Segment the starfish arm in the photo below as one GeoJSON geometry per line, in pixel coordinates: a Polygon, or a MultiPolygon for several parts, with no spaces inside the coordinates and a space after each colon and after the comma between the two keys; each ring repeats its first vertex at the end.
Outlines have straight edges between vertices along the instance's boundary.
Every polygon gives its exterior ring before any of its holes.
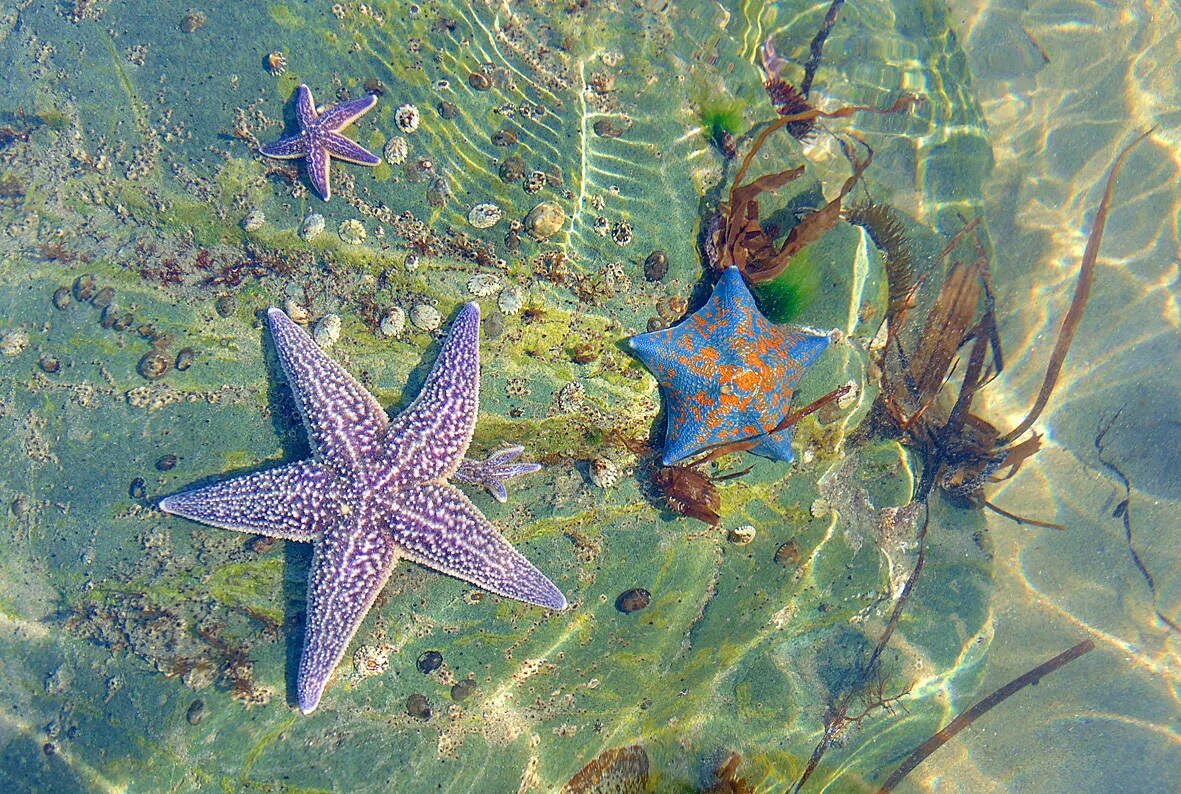
{"type": "Polygon", "coordinates": [[[404,489],[391,496],[386,517],[391,540],[403,557],[435,570],[471,583],[499,595],[555,610],[566,609],[567,601],[558,588],[504,538],[460,491],[443,483],[425,483],[404,489]]]}
{"type": "Polygon", "coordinates": [[[331,132],[340,132],[374,107],[378,100],[376,95],[371,94],[364,97],[343,102],[324,111],[319,117],[319,122],[324,129],[331,132]]]}
{"type": "Polygon", "coordinates": [[[307,140],[303,132],[259,147],[259,152],[268,157],[280,159],[293,159],[307,156],[307,140]]]}
{"type": "Polygon", "coordinates": [[[308,147],[305,161],[310,181],[317,192],[325,202],[331,199],[330,175],[330,155],[322,140],[308,147]]]}
{"type": "Polygon", "coordinates": [[[380,159],[353,141],[339,134],[332,132],[322,132],[321,137],[323,145],[332,157],[357,164],[369,166],[375,166],[381,163],[380,159]]]}
{"type": "Polygon", "coordinates": [[[416,399],[389,424],[384,461],[389,470],[379,486],[396,488],[409,484],[448,478],[457,470],[470,443],[478,412],[479,361],[478,350],[480,311],[476,303],[468,303],[462,308],[453,322],[446,340],[416,399]]]}
{"type": "Polygon", "coordinates": [[[314,101],[309,87],[305,84],[301,84],[297,90],[296,99],[296,112],[297,120],[301,130],[306,130],[316,124],[317,118],[314,101]]]}
{"type": "Polygon", "coordinates": [[[312,447],[319,459],[336,469],[338,473],[355,473],[361,463],[379,453],[388,421],[385,413],[375,399],[346,371],[332,360],[319,348],[308,334],[276,307],[268,311],[269,325],[280,362],[299,406],[312,447]]]}
{"type": "Polygon", "coordinates": [[[297,696],[300,709],[305,716],[315,710],[331,675],[385,583],[398,559],[397,551],[384,531],[367,512],[356,511],[340,519],[340,523],[328,529],[315,545],[307,592],[305,631],[297,680],[297,696]]]}
{"type": "Polygon", "coordinates": [[[315,538],[329,522],[335,511],[334,475],[331,471],[311,461],[302,461],[295,463],[230,479],[210,486],[180,493],[161,500],[159,506],[163,511],[216,527],[298,541],[309,541],[315,538]]]}

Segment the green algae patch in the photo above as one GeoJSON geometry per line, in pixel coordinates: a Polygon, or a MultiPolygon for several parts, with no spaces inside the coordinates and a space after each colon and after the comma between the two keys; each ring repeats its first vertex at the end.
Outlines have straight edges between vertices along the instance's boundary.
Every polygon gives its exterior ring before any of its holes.
{"type": "Polygon", "coordinates": [[[274,591],[277,583],[282,580],[283,560],[279,555],[252,561],[225,565],[211,572],[206,583],[211,596],[224,605],[261,616],[275,624],[281,625],[284,619],[283,602],[274,591]]]}
{"type": "Polygon", "coordinates": [[[289,6],[285,4],[275,4],[268,7],[268,14],[273,22],[280,27],[290,31],[302,29],[306,24],[303,17],[293,12],[289,6]]]}

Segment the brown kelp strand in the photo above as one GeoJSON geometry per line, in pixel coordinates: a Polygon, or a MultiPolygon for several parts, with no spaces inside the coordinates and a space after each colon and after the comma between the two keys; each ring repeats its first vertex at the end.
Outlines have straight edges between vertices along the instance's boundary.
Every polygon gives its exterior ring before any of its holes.
{"type": "Polygon", "coordinates": [[[1094,643],[1089,638],[1005,684],[960,714],[911,753],[878,789],[878,794],[886,794],[891,791],[919,764],[980,717],[1025,687],[1039,683],[1041,679],[1094,649],[1094,643]]]}

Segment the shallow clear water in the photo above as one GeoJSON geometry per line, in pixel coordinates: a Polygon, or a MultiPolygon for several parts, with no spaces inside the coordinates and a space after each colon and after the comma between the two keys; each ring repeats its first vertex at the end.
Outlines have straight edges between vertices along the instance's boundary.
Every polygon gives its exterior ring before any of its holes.
{"type": "MultiPolygon", "coordinates": [[[[876,153],[856,192],[905,212],[914,251],[931,251],[976,217],[988,252],[1006,367],[974,407],[1000,428],[1016,426],[1037,394],[1114,156],[1138,132],[1158,127],[1128,158],[1115,192],[1090,302],[1050,404],[1035,426],[1045,445],[1012,479],[986,489],[991,503],[1066,529],[1027,526],[932,495],[924,569],[869,687],[860,673],[915,562],[914,524],[882,518],[908,502],[921,462],[896,442],[856,435],[876,393],[867,350],[885,310],[881,257],[861,229],[842,221],[794,265],[816,275],[795,321],[843,335],[803,380],[797,405],[852,380],[858,398],[799,423],[795,465],[732,455],[710,472],[752,471],[722,482],[718,529],[667,510],[650,477],[665,425],[657,385],[621,342],[700,303],[709,292],[697,242],[737,168],[703,133],[703,117],[730,114],[740,136],[776,115],[762,87],[761,48],[769,38],[797,82],[829,3],[213,4],[20,1],[0,9],[0,411],[0,788],[6,791],[556,791],[603,751],[642,745],[613,770],[626,791],[704,791],[731,751],[752,790],[790,791],[824,734],[826,715],[853,689],[852,721],[823,754],[804,791],[872,791],[928,736],[996,688],[1084,639],[1096,648],[989,711],[910,773],[896,791],[1047,792],[1165,791],[1181,773],[1178,727],[1179,481],[1179,246],[1177,12],[1170,4],[861,2],[839,8],[809,97],[824,110],[852,104],[886,107],[904,91],[925,97],[911,113],[826,120],[807,143],[776,132],[751,173],[807,165],[803,180],[761,202],[783,225],[835,195],[849,173],[835,136],[859,135],[876,153]],[[162,514],[155,502],[192,484],[307,456],[309,445],[261,320],[264,308],[288,302],[343,321],[330,353],[393,412],[415,396],[458,305],[476,299],[483,309],[480,412],[472,454],[520,443],[543,471],[509,481],[507,504],[468,488],[470,498],[565,594],[573,608],[557,614],[497,597],[408,562],[400,562],[310,717],[293,706],[310,546],[258,540],[162,514]],[[347,132],[370,151],[397,160],[395,136],[407,141],[405,161],[369,168],[335,161],[330,202],[317,197],[300,162],[261,158],[255,147],[297,130],[293,94],[305,82],[322,105],[376,91],[379,104],[347,132]],[[566,222],[540,242],[518,227],[540,201],[560,206],[566,222]],[[393,306],[422,319],[422,305],[439,310],[443,326],[380,331],[393,306]],[[490,201],[504,212],[490,229],[469,224],[469,210],[490,201]],[[634,587],[652,594],[648,607],[625,615],[615,599],[634,587]],[[409,103],[420,111],[419,129],[401,133],[394,112],[409,103]],[[666,252],[667,275],[644,273],[653,250],[666,252]],[[438,650],[443,666],[425,675],[416,662],[438,650]],[[314,212],[325,231],[300,236],[314,212]]],[[[928,303],[944,272],[935,266],[922,296],[928,303]]]]}

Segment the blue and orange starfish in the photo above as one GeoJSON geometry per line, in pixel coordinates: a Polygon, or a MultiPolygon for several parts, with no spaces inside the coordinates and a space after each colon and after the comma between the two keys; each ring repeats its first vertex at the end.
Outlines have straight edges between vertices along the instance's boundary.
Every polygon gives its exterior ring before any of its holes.
{"type": "Polygon", "coordinates": [[[300,84],[296,98],[296,114],[300,129],[300,133],[260,147],[259,151],[265,156],[282,159],[304,158],[310,179],[316,190],[326,202],[331,198],[330,161],[332,157],[361,165],[375,166],[381,163],[380,159],[342,134],[343,130],[376,105],[377,97],[371,94],[359,99],[344,102],[318,113],[308,85],[300,84]]]}
{"type": "MultiPolygon", "coordinates": [[[[738,269],[732,266],[722,274],[710,298],[703,307],[674,328],[636,335],[630,339],[630,348],[655,376],[666,397],[667,429],[662,463],[671,465],[715,445],[746,439],[771,430],[786,416],[798,381],[828,345],[829,337],[770,323],[760,312],[738,269]]],[[[792,461],[792,427],[769,435],[750,451],[767,458],[792,461]]]]}
{"type": "Polygon", "coordinates": [[[529,464],[508,464],[503,453],[482,464],[463,461],[477,418],[479,310],[474,302],[460,310],[440,353],[416,400],[391,421],[373,396],[315,345],[310,336],[278,309],[269,309],[268,322],[280,362],[298,402],[314,457],[165,498],[159,505],[164,511],[217,527],[315,544],[307,594],[307,620],[297,682],[298,705],[305,715],[316,709],[329,678],[398,560],[404,558],[499,594],[557,611],[568,603],[556,586],[506,541],[467,497],[448,482],[462,470],[471,480],[502,491],[500,480],[533,470],[529,464]]]}

